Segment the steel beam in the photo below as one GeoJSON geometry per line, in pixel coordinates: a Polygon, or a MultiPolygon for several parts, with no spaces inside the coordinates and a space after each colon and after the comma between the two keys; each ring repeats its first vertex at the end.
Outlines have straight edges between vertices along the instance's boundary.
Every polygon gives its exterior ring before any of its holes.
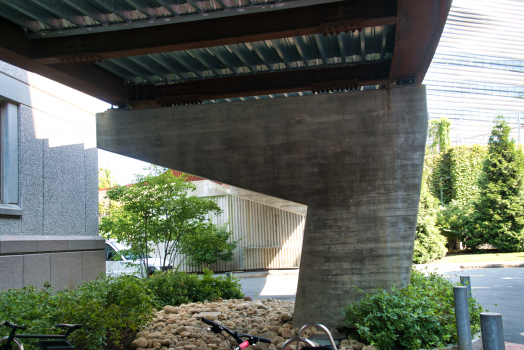
{"type": "Polygon", "coordinates": [[[101,59],[105,59],[218,46],[315,34],[326,34],[377,26],[396,24],[396,1],[384,0],[369,0],[367,1],[347,1],[304,7],[192,22],[168,24],[160,26],[99,33],[31,40],[24,45],[31,45],[32,58],[43,64],[54,64],[66,61],[72,56],[88,52],[101,59]]]}
{"type": "Polygon", "coordinates": [[[0,60],[21,68],[41,75],[87,94],[115,105],[119,104],[126,103],[131,91],[124,83],[124,79],[98,66],[90,64],[77,65],[63,64],[45,65],[29,58],[31,55],[31,46],[26,44],[29,42],[24,33],[17,25],[13,23],[0,18],[0,33],[5,33],[0,42],[0,60]]]}
{"type": "Polygon", "coordinates": [[[451,6],[452,0],[398,0],[398,19],[396,27],[396,33],[395,44],[390,79],[390,83],[407,80],[418,83],[422,82],[433,57],[439,41],[451,6]]]}
{"type": "Polygon", "coordinates": [[[376,62],[366,64],[326,68],[305,69],[220,78],[190,81],[183,83],[159,85],[151,84],[137,85],[132,87],[134,91],[134,97],[129,101],[130,105],[137,109],[186,104],[196,104],[208,100],[246,97],[273,94],[279,94],[306,91],[321,92],[350,90],[362,86],[387,84],[390,67],[390,62],[376,62]]]}

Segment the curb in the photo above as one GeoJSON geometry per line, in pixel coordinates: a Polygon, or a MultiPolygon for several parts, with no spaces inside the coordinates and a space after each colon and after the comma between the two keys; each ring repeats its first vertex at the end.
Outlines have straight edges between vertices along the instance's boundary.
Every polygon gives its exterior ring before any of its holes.
{"type": "MultiPolygon", "coordinates": [[[[413,268],[419,270],[423,270],[427,269],[431,271],[440,270],[453,270],[466,269],[489,268],[509,268],[524,267],[524,261],[508,261],[504,262],[496,262],[474,263],[476,262],[468,263],[440,263],[418,264],[413,264],[413,268]]],[[[273,276],[295,276],[299,274],[299,269],[274,270],[256,271],[241,272],[243,271],[232,272],[233,277],[242,279],[247,278],[257,278],[273,276]]],[[[213,276],[225,276],[225,274],[216,274],[213,276]]]]}
{"type": "MultiPolygon", "coordinates": [[[[273,276],[295,276],[299,274],[299,269],[288,269],[286,270],[276,270],[256,271],[244,272],[240,271],[236,272],[232,272],[233,277],[242,279],[245,278],[255,278],[273,276]]],[[[216,276],[225,276],[225,274],[219,274],[216,276]]]]}
{"type": "MultiPolygon", "coordinates": [[[[479,332],[473,336],[472,343],[472,350],[482,350],[483,345],[482,340],[481,333],[479,332]]],[[[431,350],[458,350],[458,345],[454,344],[451,344],[444,348],[437,348],[431,350]]],[[[427,350],[425,349],[419,349],[422,350],[427,350]]]]}
{"type": "Polygon", "coordinates": [[[428,269],[431,270],[444,269],[449,270],[466,269],[489,268],[507,268],[524,267],[524,261],[507,261],[505,262],[485,262],[457,263],[440,263],[418,264],[414,264],[413,267],[418,270],[428,269]]]}

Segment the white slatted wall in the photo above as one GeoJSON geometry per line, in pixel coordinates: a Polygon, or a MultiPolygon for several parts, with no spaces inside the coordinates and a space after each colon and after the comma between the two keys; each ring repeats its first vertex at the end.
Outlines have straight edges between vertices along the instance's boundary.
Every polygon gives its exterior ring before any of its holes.
{"type": "MultiPolygon", "coordinates": [[[[216,272],[262,269],[297,268],[299,264],[305,223],[305,216],[232,195],[215,197],[223,212],[220,216],[211,218],[215,224],[224,224],[228,222],[233,233],[233,240],[241,240],[234,252],[234,259],[230,262],[219,262],[209,267],[216,272]]],[[[180,267],[182,271],[193,272],[199,272],[203,269],[188,266],[183,263],[180,267]]],[[[178,258],[176,264],[181,263],[178,258]]]]}

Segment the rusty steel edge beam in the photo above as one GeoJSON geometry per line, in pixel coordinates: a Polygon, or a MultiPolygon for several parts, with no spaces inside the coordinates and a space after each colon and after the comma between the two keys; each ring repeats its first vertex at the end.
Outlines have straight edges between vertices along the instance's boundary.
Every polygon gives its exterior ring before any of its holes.
{"type": "Polygon", "coordinates": [[[396,30],[395,47],[393,55],[391,73],[389,80],[390,83],[400,80],[415,80],[416,84],[422,82],[436,50],[451,6],[452,0],[398,0],[398,10],[396,30]]]}
{"type": "Polygon", "coordinates": [[[222,78],[199,80],[184,83],[160,85],[147,84],[133,86],[135,97],[128,102],[133,108],[150,108],[183,104],[194,104],[209,100],[276,94],[309,91],[317,92],[326,91],[351,90],[360,86],[379,85],[387,84],[391,62],[375,62],[349,66],[307,69],[222,78]]]}
{"type": "Polygon", "coordinates": [[[18,26],[10,22],[0,19],[0,33],[10,33],[10,35],[3,36],[0,42],[0,60],[31,72],[35,73],[107,102],[115,105],[126,103],[130,95],[131,90],[124,83],[123,79],[95,65],[83,65],[71,66],[66,64],[46,65],[37,62],[27,57],[27,52],[16,52],[9,49],[16,45],[16,43],[26,41],[27,39],[22,31],[18,31],[18,26]]]}
{"type": "Polygon", "coordinates": [[[96,33],[64,37],[33,40],[28,40],[18,44],[18,51],[30,52],[30,57],[44,64],[52,64],[74,60],[76,54],[80,54],[84,60],[88,55],[93,60],[115,58],[234,44],[322,33],[326,31],[326,25],[340,23],[355,29],[396,24],[397,2],[390,0],[346,0],[339,2],[259,13],[192,22],[167,24],[160,26],[101,33],[96,33]]]}

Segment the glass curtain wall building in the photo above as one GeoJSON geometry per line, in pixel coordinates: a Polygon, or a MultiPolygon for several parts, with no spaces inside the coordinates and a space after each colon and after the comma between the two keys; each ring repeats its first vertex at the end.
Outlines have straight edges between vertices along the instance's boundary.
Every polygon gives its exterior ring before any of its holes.
{"type": "Polygon", "coordinates": [[[468,144],[487,144],[495,117],[502,114],[508,120],[512,129],[512,137],[519,143],[524,142],[524,131],[521,127],[524,122],[524,1],[510,0],[454,0],[445,28],[435,55],[424,81],[427,87],[429,116],[430,120],[446,117],[451,121],[451,141],[453,145],[468,144]]]}

